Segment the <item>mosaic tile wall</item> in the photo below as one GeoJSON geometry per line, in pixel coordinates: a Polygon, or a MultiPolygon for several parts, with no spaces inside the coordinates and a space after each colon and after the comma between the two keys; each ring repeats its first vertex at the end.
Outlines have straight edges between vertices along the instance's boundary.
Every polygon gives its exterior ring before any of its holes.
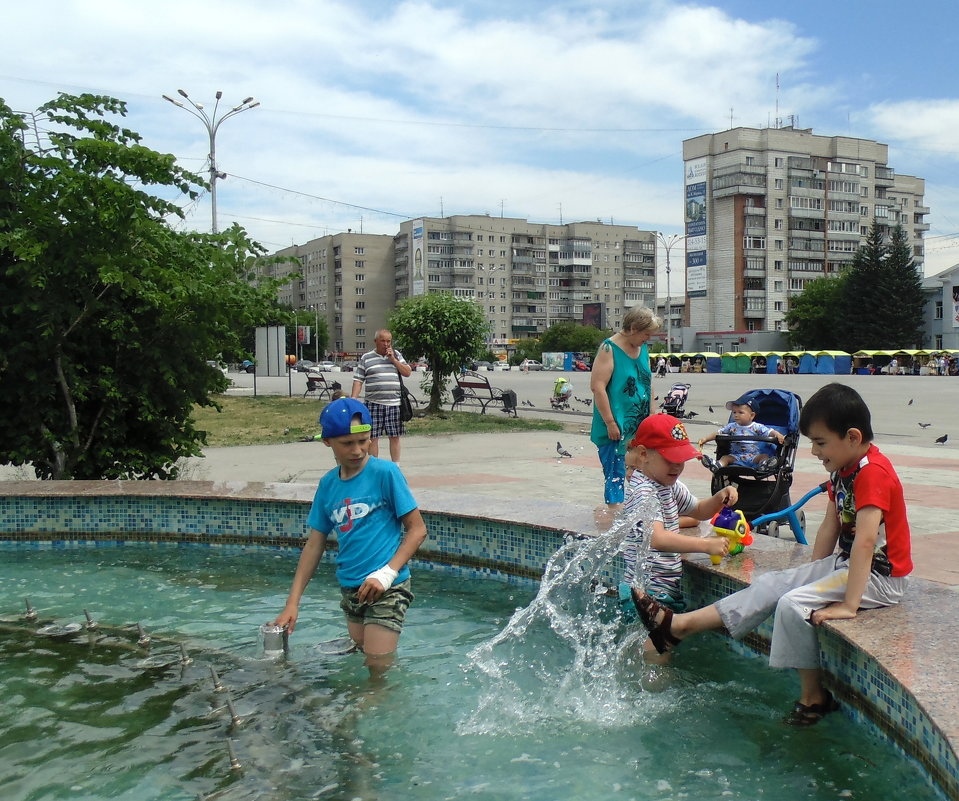
{"type": "MultiPolygon", "coordinates": [[[[298,548],[306,535],[305,518],[309,503],[302,501],[107,495],[109,496],[0,496],[0,548],[99,542],[103,544],[142,541],[194,542],[205,545],[298,548]]],[[[882,669],[871,657],[830,631],[823,637],[824,665],[844,703],[858,720],[889,739],[911,757],[915,758],[949,798],[959,798],[959,766],[947,740],[905,689],[882,669]]],[[[424,511],[430,537],[418,560],[418,569],[438,569],[520,583],[536,581],[550,556],[573,534],[563,531],[424,511]]],[[[685,571],[686,593],[695,607],[742,588],[742,584],[727,576],[691,567],[685,571]]],[[[767,652],[771,628],[768,622],[742,644],[732,644],[739,651],[767,652]]]]}

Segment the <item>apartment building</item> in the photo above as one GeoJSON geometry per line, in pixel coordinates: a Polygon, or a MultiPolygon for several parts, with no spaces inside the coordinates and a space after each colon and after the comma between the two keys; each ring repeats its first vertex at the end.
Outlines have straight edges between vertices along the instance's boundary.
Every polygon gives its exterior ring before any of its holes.
{"type": "Polygon", "coordinates": [[[420,218],[402,223],[394,241],[394,300],[439,290],[477,301],[483,308],[491,328],[490,345],[506,345],[512,340],[537,336],[557,322],[593,319],[602,326],[617,329],[627,308],[637,304],[652,305],[655,297],[656,256],[655,233],[634,227],[590,222],[559,224],[532,223],[524,219],[469,215],[457,215],[443,218],[420,218]]]}
{"type": "Polygon", "coordinates": [[[266,266],[267,274],[282,279],[298,272],[301,276],[283,285],[278,292],[278,301],[297,309],[313,309],[318,319],[325,322],[329,333],[329,349],[338,353],[356,353],[372,349],[375,331],[383,327],[394,306],[393,253],[393,237],[389,235],[362,234],[349,231],[323,237],[278,251],[272,255],[290,260],[266,266]]]}
{"type": "Polygon", "coordinates": [[[923,179],[897,173],[888,163],[888,145],[860,138],[814,135],[811,129],[786,128],[739,128],[684,140],[686,248],[686,325],[693,331],[783,331],[790,299],[801,293],[807,281],[837,272],[852,261],[875,219],[887,232],[900,224],[909,240],[916,264],[923,263],[923,234],[927,229],[923,179]]]}

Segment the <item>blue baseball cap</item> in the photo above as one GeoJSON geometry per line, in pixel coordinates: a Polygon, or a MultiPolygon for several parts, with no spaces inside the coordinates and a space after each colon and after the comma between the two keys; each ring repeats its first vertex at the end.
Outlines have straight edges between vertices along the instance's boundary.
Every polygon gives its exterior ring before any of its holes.
{"type": "Polygon", "coordinates": [[[323,410],[320,416],[319,421],[322,431],[322,438],[326,439],[360,433],[368,432],[372,429],[370,412],[362,402],[352,398],[340,398],[328,404],[323,410]],[[353,420],[359,414],[360,422],[356,424],[353,420]]]}
{"type": "Polygon", "coordinates": [[[759,406],[758,400],[754,397],[750,397],[748,392],[737,399],[726,403],[725,406],[727,410],[732,410],[734,406],[747,406],[754,412],[758,412],[759,406]]]}

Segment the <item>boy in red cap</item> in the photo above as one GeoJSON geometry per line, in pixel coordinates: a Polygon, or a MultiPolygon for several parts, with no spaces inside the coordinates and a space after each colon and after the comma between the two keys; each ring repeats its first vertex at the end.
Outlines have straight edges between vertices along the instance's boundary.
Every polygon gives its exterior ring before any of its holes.
{"type": "MultiPolygon", "coordinates": [[[[729,541],[723,537],[699,537],[679,533],[679,519],[681,515],[701,520],[710,518],[726,505],[732,506],[738,501],[738,494],[735,486],[727,486],[706,500],[698,500],[679,479],[686,462],[701,456],[690,440],[683,423],[668,414],[653,414],[641,422],[631,443],[629,460],[635,468],[629,479],[626,507],[627,514],[637,514],[651,498],[655,511],[648,531],[646,521],[637,518],[624,543],[626,570],[620,592],[628,601],[638,573],[646,574],[646,593],[665,606],[678,611],[685,609],[681,586],[682,572],[681,553],[703,553],[720,556],[728,553],[729,541]],[[637,565],[640,546],[644,544],[649,536],[649,552],[643,565],[637,565]]],[[[646,650],[650,657],[655,649],[653,643],[647,642],[646,650]]]]}

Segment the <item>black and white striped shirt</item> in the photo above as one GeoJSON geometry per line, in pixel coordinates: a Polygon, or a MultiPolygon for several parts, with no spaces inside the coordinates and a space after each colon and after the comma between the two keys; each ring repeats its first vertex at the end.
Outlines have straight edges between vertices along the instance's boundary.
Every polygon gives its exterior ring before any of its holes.
{"type": "MultiPolygon", "coordinates": [[[[365,402],[372,403],[389,406],[400,406],[401,386],[400,377],[397,369],[387,356],[382,356],[374,350],[366,353],[360,358],[354,373],[354,380],[363,382],[365,386],[365,402]]],[[[400,363],[406,363],[400,352],[394,349],[394,356],[400,363]]]]}

